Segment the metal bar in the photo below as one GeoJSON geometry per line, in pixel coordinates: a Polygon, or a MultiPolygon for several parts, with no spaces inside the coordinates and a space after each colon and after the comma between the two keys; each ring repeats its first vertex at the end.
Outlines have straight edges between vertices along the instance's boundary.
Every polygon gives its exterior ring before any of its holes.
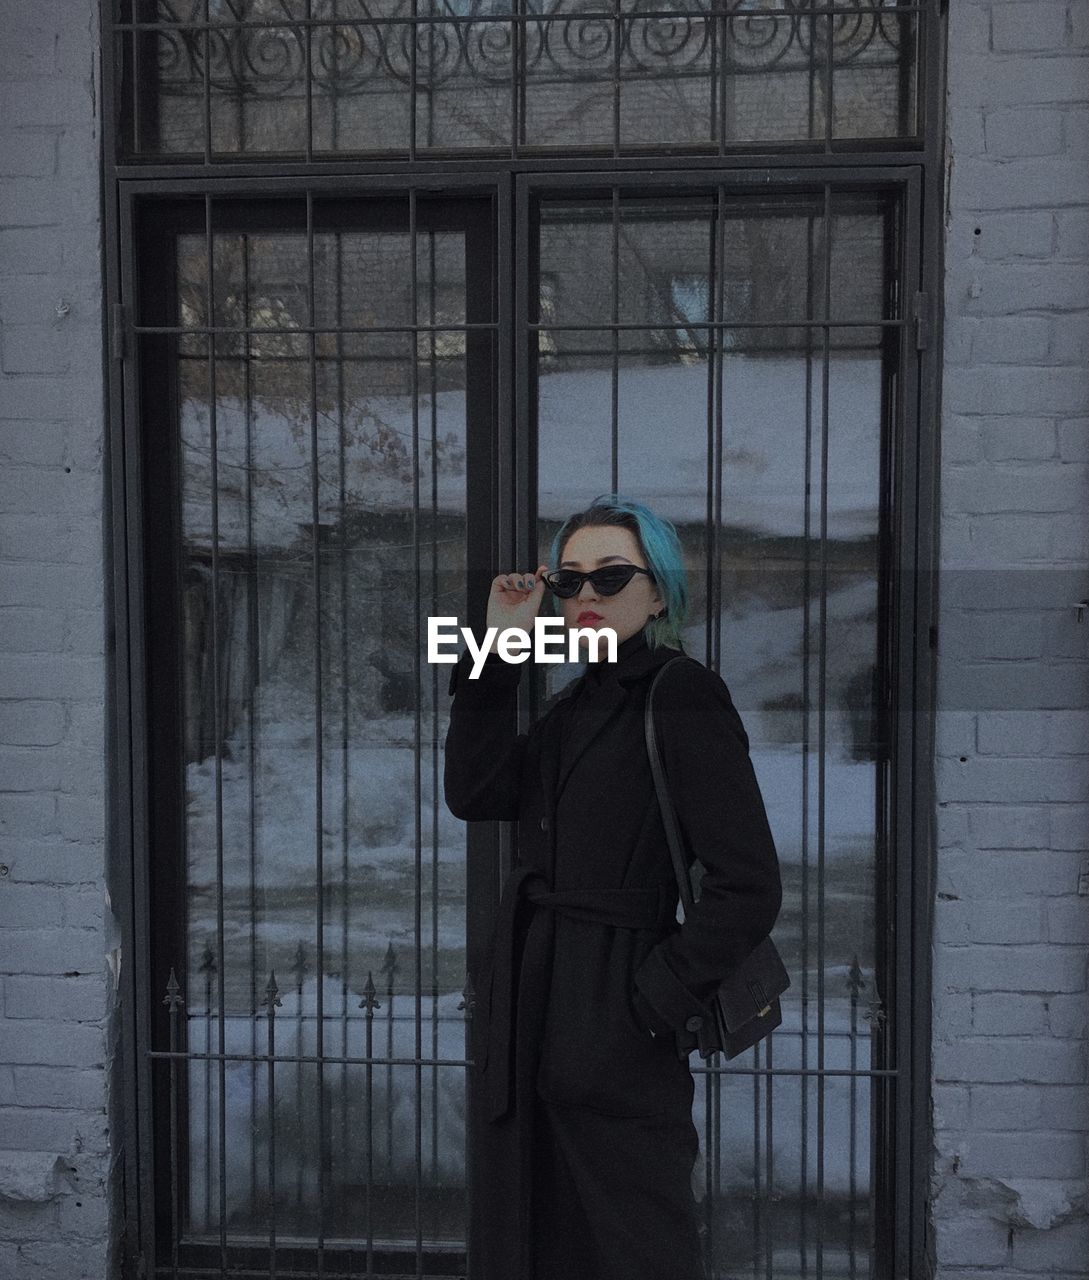
{"type": "Polygon", "coordinates": [[[615,185],[612,189],[611,212],[611,347],[610,421],[611,425],[610,454],[610,490],[614,492],[618,489],[619,447],[619,250],[620,228],[620,189],[615,185]]]}
{"type": "MultiPolygon", "coordinates": [[[[341,1055],[347,1055],[349,1047],[349,1023],[350,961],[349,942],[351,889],[350,866],[350,804],[349,769],[351,734],[349,611],[349,561],[346,514],[348,501],[346,431],[346,400],[343,333],[338,332],[336,349],[338,513],[341,532],[339,562],[340,575],[339,594],[341,685],[340,694],[341,730],[340,737],[341,759],[340,789],[341,885],[341,1055]]],[[[341,1086],[342,1114],[340,1128],[341,1179],[347,1178],[351,1150],[348,1067],[341,1063],[341,1086]]],[[[344,269],[343,236],[339,231],[334,233],[336,264],[335,304],[338,328],[342,321],[344,309],[344,269]]]]}
{"type": "Polygon", "coordinates": [[[204,25],[201,30],[204,54],[202,74],[203,139],[204,147],[204,160],[206,165],[211,163],[213,151],[212,144],[210,69],[211,55],[211,27],[209,23],[209,0],[202,0],[202,9],[204,17],[204,25]]]}
{"type": "MultiPolygon", "coordinates": [[[[418,1058],[410,1056],[369,1055],[355,1056],[325,1055],[319,1060],[315,1055],[295,1054],[277,1054],[278,1063],[324,1063],[357,1065],[468,1067],[475,1065],[472,1059],[460,1058],[418,1058]]],[[[855,1071],[845,1068],[825,1068],[822,1073],[816,1068],[805,1070],[794,1068],[722,1068],[691,1065],[690,1070],[702,1074],[716,1074],[750,1076],[754,1074],[764,1076],[778,1075],[796,1077],[823,1075],[866,1078],[899,1077],[904,1072],[899,1068],[871,1068],[855,1071]]],[[[267,1054],[206,1053],[181,1050],[174,1056],[167,1050],[149,1050],[145,1056],[150,1060],[166,1060],[172,1056],[192,1062],[213,1061],[266,1062],[267,1054]]]]}
{"type": "MultiPolygon", "coordinates": [[[[800,836],[801,870],[801,956],[800,1051],[802,1070],[806,1071],[809,1058],[809,895],[810,891],[809,853],[810,654],[811,547],[812,543],[811,490],[813,419],[813,331],[808,329],[805,371],[804,493],[803,498],[803,552],[801,596],[802,632],[800,641],[802,686],[801,703],[802,708],[801,813],[800,836]]],[[[807,1236],[809,1163],[809,1089],[802,1089],[800,1101],[800,1185],[799,1206],[801,1267],[807,1268],[807,1236]]],[[[811,214],[807,221],[806,266],[806,316],[812,316],[815,302],[813,271],[816,220],[811,214]]]]}
{"type": "MultiPolygon", "coordinates": [[[[422,686],[418,658],[423,649],[419,607],[422,598],[419,464],[419,359],[418,340],[414,339],[412,345],[410,397],[412,401],[412,463],[413,603],[414,702],[413,721],[414,896],[413,915],[414,1009],[414,1044],[417,1063],[414,1069],[414,1212],[416,1275],[423,1276],[422,1179],[422,1070],[420,1061],[422,1050],[422,1029],[421,1006],[423,991],[422,960],[422,786],[419,744],[422,736],[421,711],[422,686]]],[[[418,239],[418,210],[416,188],[409,191],[409,241],[411,249],[410,282],[413,319],[419,318],[418,239]]]]}
{"type": "MultiPolygon", "coordinates": [[[[310,412],[312,557],[314,604],[314,722],[315,744],[315,811],[314,815],[316,892],[315,897],[315,1018],[318,1131],[318,1189],[317,1248],[318,1276],[323,1274],[324,1253],[327,1153],[324,1052],[324,934],[325,930],[324,843],[324,657],[322,634],[323,593],[321,572],[319,439],[316,337],[312,329],[309,336],[309,390],[310,412]]],[[[314,196],[308,191],[306,200],[307,301],[309,324],[313,325],[316,318],[314,196]]]]}
{"type": "MultiPolygon", "coordinates": [[[[251,345],[247,339],[244,358],[244,398],[246,421],[246,475],[245,488],[246,562],[250,567],[247,577],[247,700],[249,708],[247,797],[249,810],[247,827],[249,874],[251,1049],[254,1054],[257,1050],[259,998],[258,991],[257,937],[257,848],[256,825],[257,799],[256,776],[257,738],[256,725],[260,659],[260,607],[258,597],[260,575],[255,564],[254,545],[254,478],[253,444],[254,421],[252,384],[251,345]]],[[[243,315],[248,317],[250,312],[250,237],[244,234],[240,239],[243,315]]],[[[256,1125],[251,1123],[251,1204],[258,1204],[256,1138],[256,1125]]],[[[255,1069],[251,1075],[251,1118],[256,1119],[258,1079],[255,1069]]]]}
{"type": "MultiPolygon", "coordinates": [[[[216,916],[218,1044],[221,1055],[226,1051],[225,969],[224,848],[222,750],[223,734],[220,669],[220,595],[218,472],[217,353],[213,337],[207,344],[210,453],[211,516],[211,608],[213,731],[215,755],[215,792],[216,888],[216,916]]],[[[226,1219],[226,1061],[220,1059],[218,1078],[218,1160],[220,1263],[222,1274],[227,1275],[228,1261],[226,1219]]],[[[207,315],[215,315],[215,280],[212,196],[206,193],[204,202],[206,267],[207,315]]]]}
{"type": "MultiPolygon", "coordinates": [[[[824,330],[822,346],[820,511],[820,573],[818,683],[818,793],[817,956],[818,1070],[823,1072],[825,1064],[825,935],[826,840],[825,836],[827,692],[828,495],[830,340],[830,327],[824,330]]],[[[824,1075],[817,1075],[817,1274],[823,1271],[825,1212],[824,1177],[825,1098],[824,1075]]],[[[832,278],[831,259],[833,233],[831,187],[826,185],[824,194],[823,285],[824,319],[830,323],[832,278]]]]}
{"type": "MultiPolygon", "coordinates": [[[[431,724],[430,740],[431,790],[431,845],[430,860],[431,882],[431,968],[430,981],[432,998],[431,1021],[431,1049],[433,1057],[439,1057],[439,914],[440,892],[439,869],[439,796],[441,787],[439,742],[440,730],[438,711],[439,692],[438,667],[432,666],[430,674],[431,724]]],[[[440,543],[437,536],[438,486],[438,413],[437,338],[432,329],[429,344],[429,413],[431,468],[430,516],[431,522],[431,558],[430,611],[436,612],[439,599],[438,566],[440,543]]],[[[431,1073],[432,1102],[431,1113],[431,1177],[433,1185],[437,1184],[439,1168],[439,1103],[440,1071],[436,1066],[431,1073]]],[[[429,320],[434,325],[437,318],[437,271],[436,232],[431,230],[428,236],[429,262],[429,320]]]]}
{"type": "Polygon", "coordinates": [[[266,1005],[268,1013],[267,1091],[267,1103],[269,1122],[268,1197],[269,1280],[276,1280],[277,1248],[276,1228],[277,1222],[276,1108],[275,1103],[275,1067],[277,1059],[275,1043],[275,1009],[281,1005],[273,969],[266,987],[266,1005]]]}
{"type": "MultiPolygon", "coordinates": [[[[255,334],[302,335],[330,334],[336,336],[351,334],[430,334],[479,331],[495,332],[496,323],[458,324],[354,327],[337,328],[301,325],[290,329],[235,326],[129,326],[129,331],[135,334],[193,335],[214,334],[235,334],[251,336],[255,334]]],[[[894,330],[910,326],[911,318],[892,317],[828,322],[799,319],[782,321],[728,321],[720,323],[685,319],[684,327],[695,332],[722,330],[816,330],[883,329],[894,330]]],[[[635,322],[595,325],[541,324],[526,322],[527,331],[594,333],[635,332],[659,333],[671,326],[635,322]]],[[[302,362],[306,357],[277,356],[277,363],[302,362]]]]}
{"type": "Polygon", "coordinates": [[[304,82],[305,104],[305,154],[307,163],[313,163],[313,84],[312,59],[312,0],[305,0],[306,21],[304,32],[304,53],[305,59],[304,82]]]}
{"type": "Polygon", "coordinates": [[[182,152],[169,165],[155,161],[123,162],[116,167],[117,180],[162,194],[170,183],[182,191],[191,191],[193,182],[250,183],[253,192],[269,197],[270,183],[283,190],[293,181],[308,182],[314,189],[340,186],[347,189],[364,177],[369,184],[420,179],[466,188],[507,175],[566,178],[621,173],[652,175],[721,173],[723,158],[728,159],[730,183],[756,170],[763,174],[770,170],[790,175],[820,163],[825,171],[837,170],[848,176],[923,163],[923,143],[910,150],[909,139],[865,140],[835,139],[831,153],[816,152],[805,142],[753,142],[733,144],[725,156],[705,145],[671,144],[668,156],[647,146],[627,148],[621,158],[594,146],[565,157],[555,148],[524,146],[514,162],[507,155],[451,150],[410,161],[398,152],[351,152],[309,166],[291,157],[240,162],[232,158],[217,158],[205,164],[182,152]]]}
{"type": "MultiPolygon", "coordinates": [[[[443,13],[442,25],[500,25],[510,22],[526,23],[540,19],[539,13],[524,11],[481,18],[479,14],[443,13]]],[[[175,30],[198,31],[219,29],[225,24],[210,21],[206,17],[200,21],[111,22],[112,30],[175,30]]],[[[804,17],[877,17],[883,12],[892,12],[875,5],[837,5],[805,6],[804,17]]],[[[236,25],[243,29],[274,30],[288,27],[300,30],[310,27],[332,27],[345,24],[344,19],[317,18],[293,19],[284,22],[255,20],[239,21],[236,25]]],[[[623,15],[617,0],[612,7],[582,10],[555,11],[545,16],[551,21],[572,17],[588,21],[611,21],[623,15]]],[[[641,9],[630,11],[641,19],[709,18],[716,10],[705,8],[678,9],[656,8],[645,10],[641,9]]],[[[413,17],[371,15],[351,20],[365,26],[421,26],[433,20],[429,15],[420,16],[415,3],[413,17]]],[[[777,9],[761,7],[755,14],[762,20],[778,17],[797,18],[798,10],[787,7],[777,9]]],[[[896,13],[926,13],[929,0],[920,0],[916,3],[896,6],[896,13]]]]}

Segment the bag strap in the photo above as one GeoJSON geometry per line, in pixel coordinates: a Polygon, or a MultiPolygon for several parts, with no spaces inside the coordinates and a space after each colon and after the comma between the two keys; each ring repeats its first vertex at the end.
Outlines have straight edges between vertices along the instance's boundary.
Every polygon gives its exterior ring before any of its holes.
{"type": "Polygon", "coordinates": [[[653,697],[655,689],[669,667],[682,660],[684,655],[678,655],[662,665],[653,678],[645,703],[645,734],[649,759],[677,882],[682,906],[687,917],[693,909],[693,897],[690,877],[683,851],[681,837],[673,804],[669,792],[657,745],[653,714],[653,697]]]}

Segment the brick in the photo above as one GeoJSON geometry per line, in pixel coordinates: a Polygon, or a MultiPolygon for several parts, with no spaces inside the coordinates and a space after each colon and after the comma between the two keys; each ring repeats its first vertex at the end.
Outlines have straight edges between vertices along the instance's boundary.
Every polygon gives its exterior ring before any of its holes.
{"type": "Polygon", "coordinates": [[[1054,1275],[1056,1269],[1078,1258],[1089,1258],[1089,1221],[1083,1219],[1057,1223],[1045,1229],[1021,1228],[1013,1231],[1011,1260],[1014,1267],[1027,1272],[1049,1275],[1054,1275]]]}
{"type": "MultiPolygon", "coordinates": [[[[970,940],[969,929],[969,916],[977,908],[977,904],[941,898],[934,905],[934,938],[940,943],[965,943],[970,940]]],[[[942,1001],[938,1011],[943,1018],[948,1015],[953,998],[947,995],[942,1001]]],[[[952,1029],[941,1031],[942,1035],[955,1034],[956,1028],[962,1025],[960,1015],[955,1015],[952,1029]]]]}
{"type": "MultiPolygon", "coordinates": [[[[1045,663],[1038,660],[962,662],[946,664],[950,669],[942,676],[940,696],[947,706],[963,709],[1033,708],[1044,707],[1060,709],[1085,705],[1084,681],[1078,677],[1082,664],[1045,663]]],[[[1002,762],[984,756],[986,767],[983,773],[971,773],[968,780],[971,791],[942,798],[967,802],[1003,798],[979,793],[976,788],[999,776],[995,766],[1002,762]]],[[[1070,770],[1060,769],[1055,772],[1054,784],[1043,797],[1061,801],[1076,799],[1076,787],[1070,770]]],[[[1027,774],[1006,799],[1017,801],[1032,799],[1032,781],[1027,774]]],[[[1010,771],[1011,777],[1022,771],[1016,768],[1010,771]]],[[[949,778],[955,777],[954,773],[946,771],[949,778]]],[[[1069,628],[1076,625],[1068,619],[1069,628]]]]}
{"type": "Polygon", "coordinates": [[[7,179],[26,177],[48,177],[54,174],[57,168],[59,134],[57,130],[24,128],[0,133],[0,177],[7,179]]]}
{"type": "Polygon", "coordinates": [[[1050,833],[1048,843],[1054,850],[1089,851],[1089,807],[1084,802],[1053,806],[1050,811],[1050,833]]]}
{"type": "Polygon", "coordinates": [[[1048,713],[1036,711],[1014,711],[1010,712],[986,712],[977,717],[978,728],[977,739],[979,753],[1008,755],[1043,754],[1048,734],[1048,713]]]}
{"type": "Polygon", "coordinates": [[[104,925],[106,912],[104,893],[100,886],[93,887],[69,888],[64,893],[62,899],[63,916],[65,926],[71,928],[100,928],[104,925]]]}
{"type": "Polygon", "coordinates": [[[42,748],[0,746],[0,783],[6,791],[20,792],[56,789],[60,785],[61,772],[55,753],[42,748]]]}
{"type": "Polygon", "coordinates": [[[1002,944],[1043,942],[1047,937],[1047,920],[1044,900],[1019,902],[999,901],[975,901],[964,904],[968,939],[972,942],[1002,944]]]}
{"type": "Polygon", "coordinates": [[[957,1084],[936,1085],[932,1091],[933,1115],[935,1129],[963,1130],[968,1126],[971,1107],[971,1099],[970,1090],[965,1086],[957,1084]]]}
{"type": "Polygon", "coordinates": [[[48,511],[82,514],[97,512],[102,508],[102,477],[68,471],[63,468],[9,467],[0,472],[0,509],[7,513],[24,513],[30,515],[48,511]]]}
{"type": "MultiPolygon", "coordinates": [[[[1048,1035],[1048,1022],[1046,999],[1041,995],[1024,995],[1002,992],[974,994],[972,1001],[972,1034],[977,1035],[1048,1035]]],[[[985,1124],[973,1111],[973,1126],[981,1128],[1017,1127],[985,1124]]],[[[1007,905],[1008,912],[1016,911],[1016,903],[1007,905]]],[[[972,904],[973,909],[980,904],[972,904]]]]}
{"type": "Polygon", "coordinates": [[[943,656],[951,660],[959,658],[996,659],[1038,658],[1043,653],[1044,623],[1042,618],[1033,618],[1019,611],[1003,614],[997,612],[988,616],[986,631],[981,634],[979,619],[974,612],[950,611],[950,615],[942,623],[941,649],[943,656]]]}
{"type": "Polygon", "coordinates": [[[12,745],[53,745],[61,741],[65,728],[65,717],[63,704],[55,701],[16,700],[0,703],[0,743],[12,745]]]}
{"type": "Polygon", "coordinates": [[[1082,1176],[1085,1166],[1084,1142],[1080,1135],[1060,1132],[1042,1133],[997,1133],[975,1132],[966,1147],[960,1173],[964,1176],[1077,1178],[1082,1176]]]}
{"type": "Polygon", "coordinates": [[[104,839],[105,827],[104,801],[100,798],[82,795],[78,796],[59,794],[56,798],[56,827],[58,834],[67,840],[84,841],[104,839]]]}
{"type": "Polygon", "coordinates": [[[1013,565],[1034,559],[1045,560],[1050,553],[1050,520],[1044,515],[1015,512],[1001,515],[975,514],[966,522],[967,538],[963,558],[984,568],[996,565],[1013,565]]]}
{"type": "Polygon", "coordinates": [[[1089,419],[1077,418],[1064,420],[1058,427],[1058,438],[1060,455],[1064,461],[1089,461],[1089,419]]]}
{"type": "MultiPolygon", "coordinates": [[[[953,1082],[1037,1083],[1084,1084],[1086,1074],[1085,1045],[1056,1041],[1048,1045],[1046,1053],[1042,1052],[1039,1040],[1034,1038],[975,1037],[953,1042],[939,1042],[934,1045],[934,1080],[953,1082]]],[[[1023,1169],[1020,1176],[1027,1176],[1023,1169]]]]}
{"type": "Polygon", "coordinates": [[[1047,753],[1052,755],[1075,754],[1089,756],[1089,711],[1080,710],[1065,712],[1052,712],[1047,714],[1047,753]]]}
{"type": "Polygon", "coordinates": [[[958,806],[940,803],[937,810],[937,835],[939,847],[962,846],[967,842],[969,808],[965,806],[958,806]]]}
{"type": "Polygon", "coordinates": [[[993,945],[972,944],[960,947],[946,945],[935,954],[941,978],[936,984],[941,991],[1084,992],[1086,988],[1086,956],[1078,949],[1039,945],[993,945]]]}
{"type": "Polygon", "coordinates": [[[1057,993],[1049,996],[1048,1011],[1050,1034],[1057,1039],[1072,1039],[1084,1043],[1089,1037],[1089,1010],[1084,993],[1057,993]]]}
{"type": "Polygon", "coordinates": [[[1008,1259],[1007,1229],[1004,1224],[991,1218],[969,1218],[962,1215],[953,1220],[936,1220],[933,1225],[937,1261],[942,1267],[1002,1265],[1008,1259]]]}
{"type": "Polygon", "coordinates": [[[9,323],[0,332],[0,369],[9,374],[59,374],[69,372],[72,367],[72,351],[68,333],[53,326],[13,326],[9,323]]]}
{"type": "Polygon", "coordinates": [[[73,1149],[100,1152],[109,1151],[108,1124],[104,1114],[95,1112],[82,1112],[63,1109],[17,1108],[0,1108],[0,1129],[5,1133],[5,1149],[20,1151],[67,1151],[73,1149]]]}
{"type": "Polygon", "coordinates": [[[30,422],[0,419],[0,462],[7,464],[39,466],[62,466],[68,460],[66,456],[67,434],[64,424],[45,422],[30,422]]]}
{"type": "Polygon", "coordinates": [[[1044,1118],[1041,1100],[1052,1092],[1070,1092],[1062,1086],[1049,1086],[1045,1089],[1035,1085],[980,1084],[971,1086],[971,1124],[975,1129],[997,1131],[1007,1130],[1014,1131],[1037,1127],[1064,1127],[1060,1125],[1049,1125],[1044,1118]]]}
{"type": "Polygon", "coordinates": [[[0,666],[0,698],[18,697],[21,691],[27,697],[53,696],[58,697],[88,697],[105,694],[105,671],[101,658],[45,654],[26,655],[11,655],[0,666]]]}
{"type": "Polygon", "coordinates": [[[1047,917],[1047,938],[1054,943],[1063,944],[1089,945],[1089,905],[1084,897],[1078,898],[1052,899],[1046,903],[1047,917]]]}
{"type": "Polygon", "coordinates": [[[952,106],[961,109],[974,107],[991,108],[1008,105],[1044,105],[1067,102],[1079,103],[1085,100],[1085,63],[1083,58],[1075,56],[1052,57],[1047,60],[1046,75],[1042,74],[1040,59],[1030,54],[1001,56],[958,52],[958,56],[950,59],[950,77],[949,99],[952,106]]]}
{"type": "Polygon", "coordinates": [[[78,1067],[100,1067],[104,1065],[104,1034],[101,1028],[87,1024],[57,1024],[50,1021],[32,1022],[28,1020],[15,1023],[0,1023],[0,1059],[16,1067],[35,1064],[78,1067]]]}
{"type": "Polygon", "coordinates": [[[54,829],[56,824],[56,800],[54,796],[37,793],[0,793],[0,836],[34,836],[46,834],[54,829]]]}
{"type": "Polygon", "coordinates": [[[1035,108],[1031,109],[1004,109],[986,113],[984,123],[987,153],[997,157],[1042,156],[1063,151],[1063,116],[1056,108],[1035,108]]]}
{"type": "MultiPolygon", "coordinates": [[[[955,296],[959,289],[965,314],[992,318],[982,332],[1001,331],[1003,318],[1027,312],[1063,313],[1084,311],[1089,300],[1089,267],[1069,264],[1017,261],[959,264],[951,269],[948,278],[951,294],[955,296]]],[[[1019,362],[1029,367],[1033,364],[1032,347],[1025,346],[1019,362]]],[[[1006,362],[1016,349],[1012,345],[1003,351],[1006,362]]],[[[973,346],[973,356],[981,348],[978,341],[973,346]]],[[[1040,363],[1048,351],[1046,346],[1040,363]]]]}
{"type": "Polygon", "coordinates": [[[1027,210],[1015,213],[986,213],[965,221],[966,232],[971,236],[972,251],[985,261],[1007,261],[1011,259],[1047,259],[1055,252],[1057,233],[1057,217],[1050,211],[1027,210]]]}
{"type": "Polygon", "coordinates": [[[1084,204],[1089,198],[1089,175],[1080,161],[1062,155],[1053,157],[1030,157],[1006,160],[969,158],[963,159],[954,174],[951,203],[955,211],[968,210],[1037,209],[1041,207],[1084,204]]]}
{"type": "MultiPolygon", "coordinates": [[[[1028,805],[995,804],[982,807],[972,807],[968,813],[969,828],[972,840],[977,848],[991,851],[995,850],[1042,849],[1048,845],[1050,834],[1050,810],[1042,805],[1028,805]]],[[[1034,873],[1030,872],[1025,879],[1031,879],[1034,873]]]]}
{"type": "MultiPolygon", "coordinates": [[[[1083,562],[1089,529],[1089,509],[1084,508],[1076,512],[1057,515],[1052,520],[1049,541],[1049,553],[1052,560],[1057,563],[1068,561],[1083,562]]],[[[1083,660],[1085,656],[1084,640],[1076,622],[1073,609],[1068,606],[1069,612],[1063,617],[1061,630],[1054,630],[1045,651],[1050,657],[1059,655],[1083,660]]]]}
{"type": "Polygon", "coordinates": [[[983,459],[985,446],[979,419],[949,415],[941,426],[942,467],[963,462],[978,462],[983,459]]]}
{"type": "Polygon", "coordinates": [[[1070,107],[1063,112],[1062,120],[1063,132],[1063,148],[1068,158],[1078,158],[1084,160],[1089,157],[1089,109],[1070,107]]]}
{"type": "Polygon", "coordinates": [[[1070,415],[1079,414],[1089,400],[1089,371],[1079,369],[1029,368],[1010,368],[996,366],[983,369],[966,370],[959,375],[951,387],[946,387],[946,405],[955,412],[987,414],[1047,414],[1070,415]]]}
{"type": "Polygon", "coordinates": [[[1035,1090],[1041,1128],[1089,1131],[1089,1090],[1068,1086],[1050,1086],[1044,1089],[1035,1090]]]}
{"type": "Polygon", "coordinates": [[[103,849],[98,846],[39,843],[31,845],[24,839],[17,842],[0,841],[0,858],[9,866],[12,880],[29,883],[60,884],[97,883],[103,875],[104,865],[103,849]]]}
{"type": "MultiPolygon", "coordinates": [[[[45,1017],[65,1022],[99,1022],[107,1012],[107,983],[104,976],[56,977],[24,975],[13,975],[5,979],[5,1016],[9,1018],[38,1019],[45,1017]]],[[[59,901],[60,894],[53,890],[59,901]]]]}
{"type": "Polygon", "coordinates": [[[1089,209],[1062,209],[1056,211],[1055,218],[1057,241],[1056,254],[1057,258],[1069,261],[1084,262],[1089,260],[1089,209]]]}
{"type": "Polygon", "coordinates": [[[1089,310],[1083,310],[1079,312],[1056,317],[1052,322],[1052,334],[1048,359],[1050,363],[1060,365],[1072,365],[1089,363],[1089,310]]]}
{"type": "Polygon", "coordinates": [[[947,112],[947,126],[951,147],[955,154],[975,154],[983,151],[985,147],[984,123],[984,112],[977,107],[963,109],[953,108],[947,112]]]}
{"type": "Polygon", "coordinates": [[[0,226],[0,278],[17,272],[28,275],[46,273],[54,264],[57,230],[53,227],[0,226]],[[40,266],[41,272],[35,272],[35,265],[40,266]]]}
{"type": "MultiPolygon", "coordinates": [[[[0,323],[7,325],[39,325],[64,324],[72,334],[84,328],[96,337],[100,333],[102,300],[92,280],[61,269],[54,256],[53,271],[47,274],[18,274],[6,278],[0,296],[0,323]]],[[[44,407],[29,415],[32,419],[69,420],[71,414],[51,413],[44,407]]],[[[4,416],[18,418],[27,416],[7,408],[4,416]]],[[[82,414],[86,406],[81,401],[79,407],[82,414]]],[[[5,396],[10,395],[11,382],[5,396]]]]}
{"type": "Polygon", "coordinates": [[[979,432],[982,444],[982,454],[990,461],[1034,461],[1056,458],[1058,451],[1057,428],[1049,419],[1027,418],[990,418],[980,420],[979,432]]]}
{"type": "Polygon", "coordinates": [[[0,972],[53,975],[64,973],[101,974],[105,961],[105,942],[99,930],[83,929],[9,928],[0,931],[0,972]]]}
{"type": "Polygon", "coordinates": [[[55,653],[60,651],[64,644],[64,616],[58,612],[35,608],[9,607],[0,607],[0,652],[33,653],[55,653]]]}
{"type": "Polygon", "coordinates": [[[0,888],[0,927],[53,927],[62,925],[62,908],[60,892],[56,889],[39,886],[6,882],[0,888]]]}
{"type": "Polygon", "coordinates": [[[72,1194],[60,1198],[57,1203],[58,1230],[62,1238],[91,1239],[106,1240],[110,1229],[110,1201],[100,1188],[92,1195],[83,1189],[78,1196],[72,1194]]]}
{"type": "MultiPolygon", "coordinates": [[[[1050,0],[1031,0],[1025,3],[995,3],[992,9],[992,47],[997,52],[1042,51],[1058,51],[1064,49],[1067,32],[1067,19],[1066,4],[1050,0]]],[[[1040,74],[1046,76],[1046,63],[1040,74]]]]}
{"type": "Polygon", "coordinates": [[[71,1242],[65,1241],[57,1242],[53,1233],[46,1233],[45,1237],[10,1250],[9,1261],[0,1252],[0,1274],[18,1276],[18,1280],[100,1280],[109,1274],[107,1254],[108,1249],[106,1240],[90,1242],[81,1245],[78,1251],[73,1250],[71,1242]]]}
{"type": "Polygon", "coordinates": [[[971,356],[972,362],[986,364],[1034,364],[1047,361],[1051,346],[1052,325],[1046,317],[1008,316],[1004,315],[981,323],[973,338],[971,356]]]}
{"type": "Polygon", "coordinates": [[[66,1067],[51,1067],[35,1065],[13,1068],[13,1092],[20,1105],[36,1107],[70,1107],[91,1112],[105,1105],[107,1088],[105,1078],[99,1071],[66,1067]]]}

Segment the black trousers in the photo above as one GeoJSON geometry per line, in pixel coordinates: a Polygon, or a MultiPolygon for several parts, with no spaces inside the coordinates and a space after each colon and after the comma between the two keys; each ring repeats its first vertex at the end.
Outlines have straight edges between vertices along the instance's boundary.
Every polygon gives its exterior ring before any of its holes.
{"type": "Polygon", "coordinates": [[[580,1107],[552,1105],[537,1097],[535,1105],[531,1245],[535,1280],[704,1280],[696,1203],[692,1195],[691,1172],[698,1153],[698,1137],[689,1113],[643,1118],[614,1117],[580,1107]]]}

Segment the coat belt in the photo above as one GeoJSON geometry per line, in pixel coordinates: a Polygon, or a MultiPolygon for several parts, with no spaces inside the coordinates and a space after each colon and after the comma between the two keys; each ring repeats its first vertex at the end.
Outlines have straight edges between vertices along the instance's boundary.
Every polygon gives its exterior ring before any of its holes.
{"type": "Polygon", "coordinates": [[[565,917],[614,927],[662,931],[676,921],[677,888],[674,880],[650,889],[588,889],[550,890],[543,874],[532,866],[515,867],[506,882],[497,915],[485,1068],[485,1091],[490,1119],[499,1119],[510,1107],[516,973],[515,938],[516,915],[520,905],[527,904],[565,917]]]}

